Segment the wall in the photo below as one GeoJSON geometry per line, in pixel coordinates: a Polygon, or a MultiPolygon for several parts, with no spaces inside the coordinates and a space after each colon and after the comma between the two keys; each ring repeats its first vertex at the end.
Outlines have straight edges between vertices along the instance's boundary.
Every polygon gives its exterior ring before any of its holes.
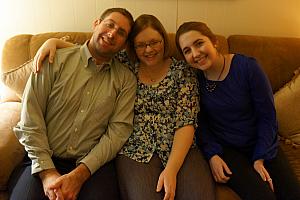
{"type": "Polygon", "coordinates": [[[4,0],[0,2],[0,49],[6,39],[14,35],[24,33],[34,33],[54,31],[91,31],[91,23],[105,9],[109,7],[126,7],[135,17],[143,13],[150,13],[155,15],[161,20],[168,32],[175,32],[177,28],[183,21],[196,20],[207,22],[214,32],[220,34],[227,36],[231,34],[244,34],[274,36],[300,37],[300,0],[291,0],[287,1],[281,0],[185,0],[8,0],[4,0]]]}

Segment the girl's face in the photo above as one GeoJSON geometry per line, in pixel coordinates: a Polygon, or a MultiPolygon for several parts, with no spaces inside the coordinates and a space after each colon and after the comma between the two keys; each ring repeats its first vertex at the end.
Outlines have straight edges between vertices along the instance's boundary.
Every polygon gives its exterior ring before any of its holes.
{"type": "Polygon", "coordinates": [[[199,31],[192,30],[183,34],[179,37],[179,44],[185,58],[188,63],[193,67],[202,70],[206,70],[208,69],[214,64],[217,57],[218,53],[214,45],[209,38],[201,34],[199,31]]]}
{"type": "Polygon", "coordinates": [[[158,64],[158,63],[163,61],[164,57],[164,43],[163,38],[158,31],[157,31],[150,27],[148,27],[142,31],[135,37],[134,42],[135,51],[138,58],[141,63],[147,66],[152,66],[158,64]]]}

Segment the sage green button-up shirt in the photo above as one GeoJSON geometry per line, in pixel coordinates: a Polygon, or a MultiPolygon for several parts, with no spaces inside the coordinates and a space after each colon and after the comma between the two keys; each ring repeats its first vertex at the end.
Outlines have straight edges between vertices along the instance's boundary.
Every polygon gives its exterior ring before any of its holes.
{"type": "Polygon", "coordinates": [[[92,174],[103,165],[115,157],[117,153],[126,141],[132,132],[133,115],[133,111],[136,89],[136,79],[134,74],[126,67],[113,58],[110,63],[100,68],[94,64],[86,43],[85,45],[58,50],[53,64],[49,64],[46,60],[40,74],[31,74],[26,86],[23,97],[23,104],[20,121],[14,129],[19,140],[25,147],[28,154],[32,161],[32,174],[36,173],[46,169],[55,168],[51,157],[67,158],[75,159],[79,162],[84,163],[89,169],[92,174]]]}

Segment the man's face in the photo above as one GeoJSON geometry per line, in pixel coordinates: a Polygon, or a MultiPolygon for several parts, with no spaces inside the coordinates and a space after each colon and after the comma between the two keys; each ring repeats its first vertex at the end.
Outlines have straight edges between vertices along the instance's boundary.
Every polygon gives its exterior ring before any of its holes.
{"type": "Polygon", "coordinates": [[[105,57],[110,59],[115,54],[123,48],[125,44],[131,27],[127,18],[122,14],[117,12],[113,12],[105,18],[103,20],[99,19],[94,22],[94,32],[92,37],[90,41],[90,45],[91,49],[90,50],[93,56],[100,57],[105,57]]]}

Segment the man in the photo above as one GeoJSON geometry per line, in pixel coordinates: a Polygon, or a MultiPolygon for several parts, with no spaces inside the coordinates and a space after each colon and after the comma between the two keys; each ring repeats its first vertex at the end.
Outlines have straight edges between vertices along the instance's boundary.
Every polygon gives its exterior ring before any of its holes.
{"type": "Polygon", "coordinates": [[[14,129],[20,142],[24,145],[30,159],[19,172],[14,174],[16,180],[11,190],[11,199],[48,199],[52,200],[95,199],[118,199],[118,188],[114,165],[112,160],[128,138],[132,131],[133,111],[136,87],[136,78],[128,69],[113,58],[115,54],[124,47],[134,19],[127,10],[120,8],[112,8],[105,11],[100,19],[94,21],[94,31],[91,39],[82,46],[77,46],[57,51],[53,63],[44,62],[42,70],[38,75],[32,74],[27,83],[23,97],[23,104],[20,121],[14,129]]]}

